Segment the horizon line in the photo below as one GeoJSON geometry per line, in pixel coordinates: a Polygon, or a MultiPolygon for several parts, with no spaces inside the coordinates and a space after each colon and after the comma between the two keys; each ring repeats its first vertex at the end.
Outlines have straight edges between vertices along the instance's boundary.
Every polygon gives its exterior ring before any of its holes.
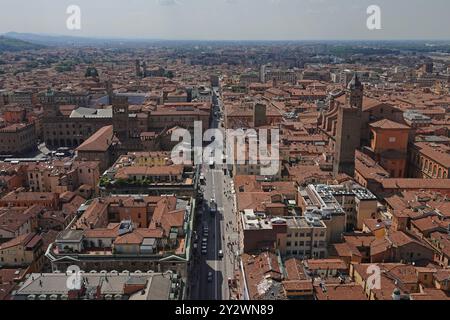
{"type": "Polygon", "coordinates": [[[399,38],[385,39],[387,38],[369,39],[357,38],[353,39],[349,38],[341,38],[331,39],[327,38],[319,39],[315,38],[305,39],[210,39],[197,39],[193,38],[189,39],[154,38],[129,36],[128,37],[122,36],[118,37],[110,36],[101,36],[95,35],[91,36],[81,35],[54,34],[48,33],[19,32],[15,31],[9,31],[0,34],[0,35],[8,37],[8,34],[30,35],[48,37],[65,37],[77,39],[92,40],[115,41],[161,41],[198,42],[272,42],[300,42],[304,41],[321,42],[373,42],[405,42],[409,41],[414,42],[419,42],[436,41],[443,42],[450,41],[450,38],[437,38],[433,39],[431,38],[427,39],[421,38],[413,39],[415,38],[399,38]]]}

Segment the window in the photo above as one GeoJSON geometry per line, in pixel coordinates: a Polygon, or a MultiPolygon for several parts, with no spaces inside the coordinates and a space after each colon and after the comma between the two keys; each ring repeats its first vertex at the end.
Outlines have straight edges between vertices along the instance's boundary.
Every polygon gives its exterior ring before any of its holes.
{"type": "Polygon", "coordinates": [[[396,137],[389,137],[389,142],[392,143],[396,142],[396,137]]]}

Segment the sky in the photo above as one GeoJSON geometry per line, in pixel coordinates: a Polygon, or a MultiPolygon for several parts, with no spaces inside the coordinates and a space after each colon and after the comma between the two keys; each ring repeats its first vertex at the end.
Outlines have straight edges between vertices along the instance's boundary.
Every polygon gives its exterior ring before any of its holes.
{"type": "Polygon", "coordinates": [[[11,31],[94,37],[164,39],[175,40],[344,40],[445,39],[450,40],[450,0],[0,0],[0,34],[11,31]],[[66,26],[66,21],[70,15],[65,12],[70,5],[77,5],[81,10],[81,30],[69,30],[66,26]],[[369,16],[366,9],[371,5],[378,5],[381,10],[381,30],[368,30],[366,22],[369,16]]]}

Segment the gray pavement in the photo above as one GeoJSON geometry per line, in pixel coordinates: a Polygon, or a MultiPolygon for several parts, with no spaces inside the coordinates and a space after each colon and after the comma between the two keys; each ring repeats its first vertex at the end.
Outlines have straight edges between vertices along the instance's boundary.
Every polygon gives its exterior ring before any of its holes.
{"type": "MultiPolygon", "coordinates": [[[[232,183],[229,175],[224,175],[222,164],[216,164],[211,169],[206,163],[202,169],[206,182],[202,188],[204,199],[203,209],[198,225],[197,234],[199,235],[198,248],[194,254],[194,265],[191,272],[191,299],[212,300],[228,300],[230,296],[228,285],[228,279],[234,277],[234,273],[238,268],[238,262],[236,254],[238,250],[239,237],[236,216],[234,211],[235,203],[231,190],[232,183]],[[201,255],[202,225],[207,222],[209,233],[207,245],[207,255],[201,255]],[[214,216],[210,212],[209,208],[212,198],[217,204],[217,212],[214,216]],[[213,275],[212,280],[207,278],[210,271],[213,275]],[[219,257],[219,250],[223,251],[223,258],[219,257]]],[[[212,128],[220,128],[219,119],[213,119],[212,128]]]]}

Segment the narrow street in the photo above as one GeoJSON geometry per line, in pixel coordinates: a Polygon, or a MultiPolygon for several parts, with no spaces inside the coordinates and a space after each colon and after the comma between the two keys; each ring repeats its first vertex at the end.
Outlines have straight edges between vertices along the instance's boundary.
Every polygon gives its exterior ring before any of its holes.
{"type": "MultiPolygon", "coordinates": [[[[197,230],[198,240],[198,247],[194,254],[196,263],[193,268],[192,283],[191,282],[192,294],[192,299],[209,300],[226,300],[230,299],[230,292],[228,284],[228,279],[234,279],[235,271],[239,269],[238,260],[239,251],[238,247],[239,239],[237,223],[235,211],[235,199],[232,184],[232,179],[229,174],[223,170],[226,166],[220,163],[216,163],[213,167],[205,163],[202,167],[202,173],[205,178],[204,185],[201,186],[204,199],[197,230]],[[202,253],[202,246],[203,238],[207,238],[207,247],[206,254],[202,253]],[[215,214],[210,212],[212,200],[217,206],[217,211],[215,214]],[[205,236],[203,230],[205,223],[208,227],[208,237],[205,236]]],[[[214,118],[212,124],[212,128],[221,128],[219,113],[214,112],[214,118]]],[[[215,112],[220,110],[220,100],[215,106],[215,112]]]]}

